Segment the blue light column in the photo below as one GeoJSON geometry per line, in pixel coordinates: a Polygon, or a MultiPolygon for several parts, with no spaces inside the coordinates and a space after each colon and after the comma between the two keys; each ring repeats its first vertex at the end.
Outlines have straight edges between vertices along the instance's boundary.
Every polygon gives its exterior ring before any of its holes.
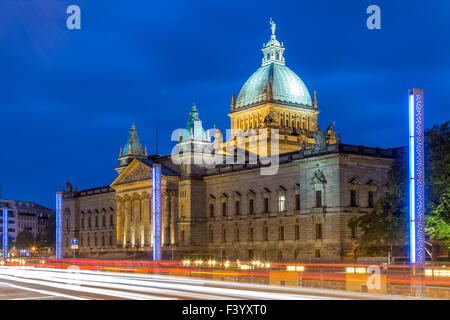
{"type": "Polygon", "coordinates": [[[3,212],[2,217],[3,215],[3,259],[7,259],[8,257],[8,239],[9,241],[8,232],[8,210],[7,208],[3,208],[2,210],[3,212]]]}
{"type": "Polygon", "coordinates": [[[56,195],[56,215],[55,219],[56,231],[56,235],[55,239],[56,245],[56,259],[59,260],[62,258],[62,209],[63,193],[61,192],[57,192],[56,195]]]}
{"type": "Polygon", "coordinates": [[[161,165],[154,163],[152,171],[152,179],[153,199],[152,203],[153,209],[153,261],[161,261],[161,165]]]}
{"type": "Polygon", "coordinates": [[[424,133],[423,102],[423,90],[419,89],[409,90],[409,141],[410,201],[410,264],[423,264],[425,261],[424,238],[424,148],[424,133]]]}

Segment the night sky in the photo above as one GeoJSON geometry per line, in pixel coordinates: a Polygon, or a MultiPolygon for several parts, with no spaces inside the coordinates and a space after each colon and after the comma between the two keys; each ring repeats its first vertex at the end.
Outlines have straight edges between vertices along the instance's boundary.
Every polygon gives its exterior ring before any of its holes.
{"type": "Polygon", "coordinates": [[[205,129],[218,126],[222,129],[229,128],[229,113],[232,93],[238,94],[243,84],[261,64],[262,45],[270,39],[270,16],[277,24],[277,39],[284,42],[286,63],[305,83],[310,92],[317,89],[320,127],[324,129],[334,120],[344,143],[377,147],[394,147],[407,144],[408,88],[423,88],[425,95],[425,124],[427,128],[450,119],[450,2],[446,0],[420,1],[339,1],[333,0],[297,1],[190,1],[12,0],[1,0],[0,5],[0,115],[1,119],[0,178],[4,198],[36,202],[54,208],[55,192],[63,189],[68,178],[78,190],[110,184],[116,176],[115,168],[120,147],[124,145],[132,122],[136,123],[139,138],[152,155],[155,151],[155,124],[158,120],[160,154],[169,154],[174,145],[170,138],[172,131],[185,126],[191,106],[195,102],[205,129]],[[375,3],[381,7],[381,30],[367,30],[366,25],[366,7],[375,3]],[[68,30],[66,26],[66,7],[75,3],[81,7],[81,30],[68,30]]]}

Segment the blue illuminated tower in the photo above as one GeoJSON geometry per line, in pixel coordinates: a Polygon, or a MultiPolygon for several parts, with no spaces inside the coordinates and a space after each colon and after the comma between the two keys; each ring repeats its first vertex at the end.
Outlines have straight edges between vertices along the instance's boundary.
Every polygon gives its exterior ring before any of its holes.
{"type": "Polygon", "coordinates": [[[152,181],[153,199],[152,203],[153,207],[153,260],[157,261],[161,260],[161,164],[154,163],[152,170],[152,181]]]}
{"type": "Polygon", "coordinates": [[[3,212],[2,217],[3,215],[3,259],[7,259],[8,257],[8,210],[7,208],[3,208],[2,210],[3,212]]]}
{"type": "Polygon", "coordinates": [[[56,232],[55,236],[56,250],[56,259],[59,260],[62,258],[62,209],[63,193],[61,192],[57,192],[56,195],[56,213],[55,220],[56,232]]]}
{"type": "Polygon", "coordinates": [[[423,264],[425,260],[424,235],[424,216],[425,212],[424,189],[424,119],[423,90],[419,89],[409,90],[409,162],[410,194],[410,264],[423,264]]]}

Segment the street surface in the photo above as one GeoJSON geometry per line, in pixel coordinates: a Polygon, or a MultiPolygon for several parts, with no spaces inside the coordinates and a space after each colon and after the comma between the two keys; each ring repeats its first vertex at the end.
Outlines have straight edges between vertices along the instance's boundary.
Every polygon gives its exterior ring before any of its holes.
{"type": "Polygon", "coordinates": [[[107,272],[72,269],[63,269],[41,268],[9,266],[0,266],[0,300],[56,300],[72,299],[79,300],[120,300],[124,299],[143,300],[183,299],[204,300],[266,300],[296,300],[341,299],[408,299],[408,297],[400,296],[384,295],[306,288],[295,288],[237,283],[144,274],[107,272]]]}

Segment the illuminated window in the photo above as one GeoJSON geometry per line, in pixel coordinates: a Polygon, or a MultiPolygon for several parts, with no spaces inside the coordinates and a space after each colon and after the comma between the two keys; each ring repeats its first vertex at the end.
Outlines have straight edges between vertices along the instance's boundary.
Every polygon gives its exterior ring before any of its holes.
{"type": "Polygon", "coordinates": [[[279,212],[284,212],[285,210],[285,195],[280,195],[278,199],[278,208],[279,212]]]}

